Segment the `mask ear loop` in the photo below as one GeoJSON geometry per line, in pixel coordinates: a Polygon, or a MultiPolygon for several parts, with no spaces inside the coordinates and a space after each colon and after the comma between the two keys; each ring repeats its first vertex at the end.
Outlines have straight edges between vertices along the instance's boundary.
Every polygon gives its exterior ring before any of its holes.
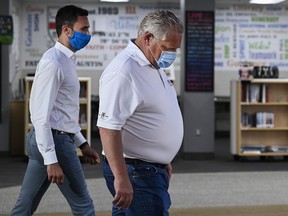
{"type": "Polygon", "coordinates": [[[162,53],[163,51],[160,46],[155,37],[154,39],[158,46],[161,51],[162,53]]]}
{"type": "Polygon", "coordinates": [[[62,32],[66,34],[68,38],[73,38],[74,34],[74,32],[73,28],[66,24],[62,26],[62,32]],[[69,31],[70,28],[72,31],[72,35],[69,31]]]}
{"type": "Polygon", "coordinates": [[[158,60],[156,58],[152,52],[150,48],[150,44],[148,44],[148,48],[152,56],[157,63],[158,61],[159,60],[161,56],[163,51],[160,46],[153,34],[152,33],[148,40],[148,43],[150,43],[150,40],[151,38],[154,39],[158,46],[161,51],[161,53],[158,60]]]}
{"type": "Polygon", "coordinates": [[[149,45],[148,44],[148,48],[153,58],[156,62],[158,61],[155,57],[151,50],[149,45]]]}
{"type": "MultiPolygon", "coordinates": [[[[151,33],[149,32],[148,31],[144,37],[145,37],[145,44],[148,48],[148,49],[152,56],[155,62],[156,61],[157,62],[156,58],[155,57],[150,48],[150,42],[151,38],[154,38],[154,35],[151,33]]],[[[153,67],[154,67],[154,66],[152,63],[153,67]]]]}
{"type": "Polygon", "coordinates": [[[69,34],[68,37],[73,38],[74,36],[74,32],[73,28],[69,27],[67,28],[70,28],[72,30],[71,37],[69,34]]]}

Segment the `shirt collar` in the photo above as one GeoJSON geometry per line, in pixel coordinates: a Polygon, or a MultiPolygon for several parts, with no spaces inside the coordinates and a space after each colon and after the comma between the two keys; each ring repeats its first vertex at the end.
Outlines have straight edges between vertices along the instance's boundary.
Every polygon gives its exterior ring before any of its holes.
{"type": "Polygon", "coordinates": [[[76,63],[76,57],[75,53],[65,46],[59,42],[57,41],[55,44],[55,48],[59,50],[65,55],[69,58],[75,63],[76,63]]]}
{"type": "Polygon", "coordinates": [[[134,60],[137,61],[140,66],[144,66],[148,65],[151,66],[151,64],[146,57],[140,48],[134,43],[135,39],[131,39],[128,44],[127,47],[133,50],[132,53],[133,51],[132,57],[133,55],[134,60]]]}

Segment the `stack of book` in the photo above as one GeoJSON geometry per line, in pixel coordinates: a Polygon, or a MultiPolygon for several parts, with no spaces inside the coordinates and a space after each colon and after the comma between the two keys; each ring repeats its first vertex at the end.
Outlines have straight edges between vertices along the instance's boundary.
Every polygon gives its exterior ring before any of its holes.
{"type": "Polygon", "coordinates": [[[268,97],[268,85],[266,84],[257,84],[247,83],[243,83],[242,88],[242,102],[251,103],[264,103],[268,102],[269,98],[268,97]]]}
{"type": "Polygon", "coordinates": [[[241,121],[241,126],[245,128],[255,127],[256,128],[274,128],[274,124],[275,120],[274,113],[270,112],[258,112],[250,114],[246,112],[242,112],[241,121]]]}

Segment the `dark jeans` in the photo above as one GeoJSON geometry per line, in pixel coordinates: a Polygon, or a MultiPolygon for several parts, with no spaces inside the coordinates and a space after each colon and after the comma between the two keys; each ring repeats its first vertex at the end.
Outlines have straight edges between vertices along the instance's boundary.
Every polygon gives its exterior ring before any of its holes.
{"type": "MultiPolygon", "coordinates": [[[[129,209],[124,210],[120,210],[115,206],[112,207],[112,215],[115,216],[168,216],[169,214],[168,210],[171,204],[170,197],[168,192],[169,182],[168,174],[164,169],[156,167],[152,165],[148,164],[143,164],[133,165],[127,164],[128,175],[129,175],[133,188],[133,200],[131,205],[129,209]]],[[[107,186],[113,196],[115,195],[114,182],[114,177],[108,163],[102,161],[102,167],[107,186]]]]}

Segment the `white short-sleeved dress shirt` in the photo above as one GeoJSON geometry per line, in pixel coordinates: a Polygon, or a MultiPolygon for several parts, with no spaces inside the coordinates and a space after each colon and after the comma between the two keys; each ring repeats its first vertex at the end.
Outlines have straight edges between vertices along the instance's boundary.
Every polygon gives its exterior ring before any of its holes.
{"type": "Polygon", "coordinates": [[[81,133],[78,121],[79,117],[79,97],[80,85],[78,76],[76,72],[76,67],[75,63],[76,59],[75,53],[57,41],[55,46],[46,51],[42,57],[37,67],[30,95],[30,103],[29,105],[32,123],[35,129],[37,145],[44,159],[44,164],[46,165],[58,162],[55,151],[55,145],[52,134],[51,129],[54,129],[75,134],[74,139],[76,147],[87,141],[81,133]]]}
{"type": "Polygon", "coordinates": [[[177,98],[175,88],[162,69],[154,69],[143,53],[131,40],[127,47],[112,60],[101,76],[99,83],[100,87],[99,92],[100,102],[97,126],[110,129],[121,130],[124,157],[141,159],[146,161],[166,164],[170,163],[177,153],[181,145],[183,137],[183,121],[177,98]]]}

